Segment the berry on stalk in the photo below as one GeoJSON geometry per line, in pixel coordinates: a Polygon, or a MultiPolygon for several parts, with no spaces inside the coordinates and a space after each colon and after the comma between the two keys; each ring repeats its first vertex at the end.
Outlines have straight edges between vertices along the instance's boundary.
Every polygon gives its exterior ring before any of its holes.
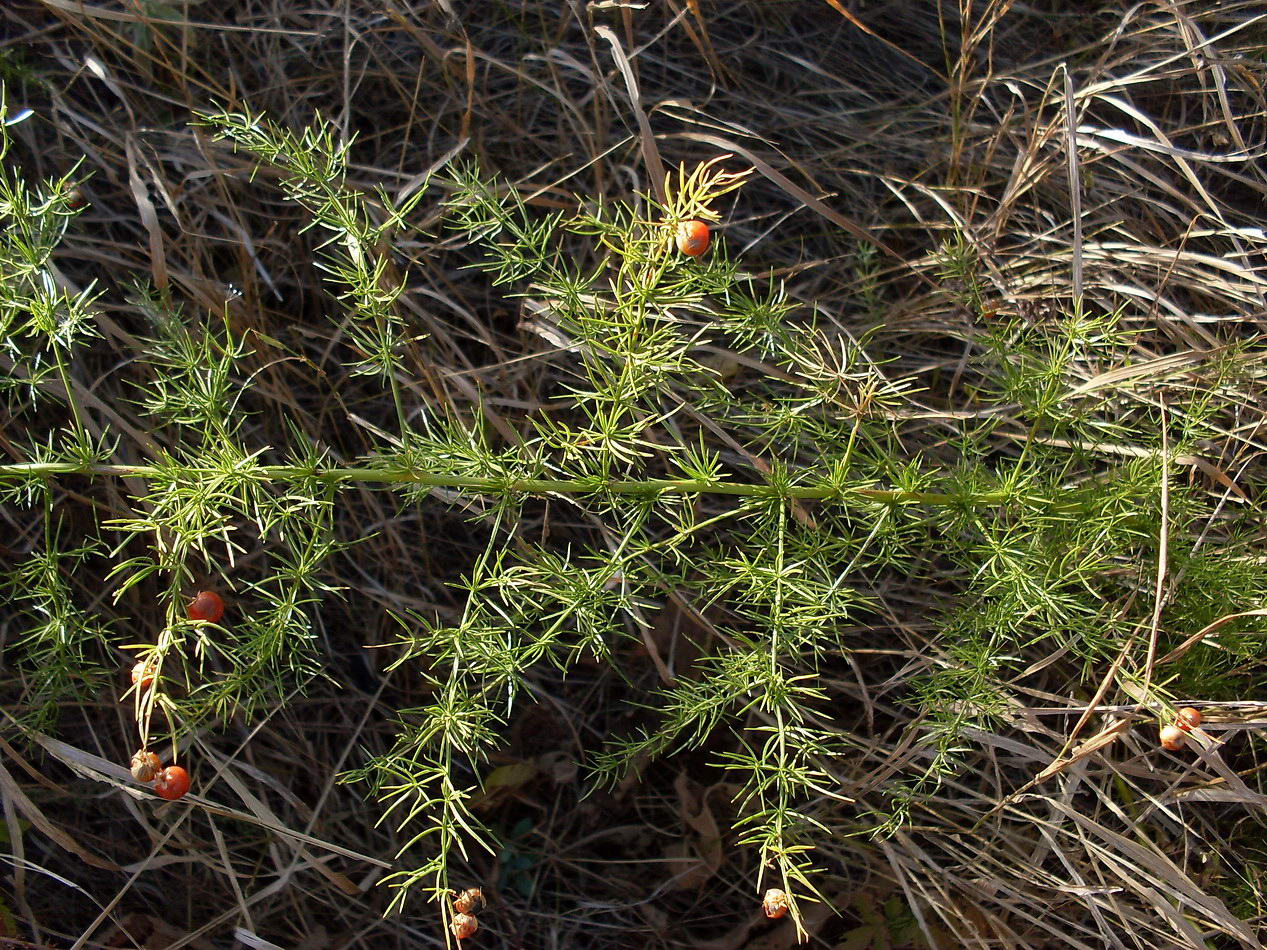
{"type": "Polygon", "coordinates": [[[678,250],[683,254],[694,257],[699,257],[708,249],[710,242],[710,234],[708,226],[700,220],[687,220],[678,225],[676,240],[678,250]]]}
{"type": "Polygon", "coordinates": [[[153,682],[155,674],[155,668],[153,662],[143,660],[137,662],[132,669],[131,676],[132,683],[141,690],[149,689],[153,682]]]}
{"type": "Polygon", "coordinates": [[[1202,713],[1197,709],[1193,707],[1184,707],[1177,710],[1177,716],[1176,725],[1182,730],[1187,731],[1193,728],[1199,727],[1203,718],[1202,713]]]}
{"type": "Polygon", "coordinates": [[[452,920],[451,927],[453,933],[459,940],[467,938],[475,934],[478,929],[478,921],[474,916],[464,913],[456,913],[452,920]]]}
{"type": "Polygon", "coordinates": [[[224,616],[224,601],[215,591],[204,590],[198,592],[189,604],[187,610],[188,617],[192,620],[216,623],[224,616]]]}
{"type": "Polygon", "coordinates": [[[161,768],[161,761],[155,753],[143,749],[136,752],[131,759],[130,769],[132,777],[139,783],[147,784],[153,780],[161,768]]]}
{"type": "Polygon", "coordinates": [[[483,909],[485,902],[480,888],[468,888],[457,895],[453,904],[455,911],[461,914],[473,915],[478,913],[483,909]]]}
{"type": "Polygon", "coordinates": [[[173,801],[181,798],[188,792],[190,785],[190,778],[187,771],[182,767],[173,765],[164,769],[157,775],[154,788],[155,793],[166,800],[173,801]]]}

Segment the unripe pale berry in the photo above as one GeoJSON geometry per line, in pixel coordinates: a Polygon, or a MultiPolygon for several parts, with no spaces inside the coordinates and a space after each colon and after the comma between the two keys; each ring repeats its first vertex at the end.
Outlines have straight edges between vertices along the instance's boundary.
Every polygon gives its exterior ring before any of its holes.
{"type": "Polygon", "coordinates": [[[1168,751],[1177,751],[1183,748],[1184,742],[1185,731],[1178,726],[1174,725],[1167,725],[1160,729],[1159,737],[1161,746],[1168,751]]]}
{"type": "Polygon", "coordinates": [[[474,916],[464,913],[456,913],[452,920],[451,929],[455,936],[459,939],[465,939],[475,934],[478,929],[478,921],[474,916]]]}
{"type": "Polygon", "coordinates": [[[141,690],[146,690],[152,685],[155,672],[153,663],[142,660],[137,662],[133,668],[131,675],[132,683],[137,686],[141,690]]]}
{"type": "Polygon", "coordinates": [[[155,753],[147,750],[140,750],[132,756],[130,770],[133,778],[139,783],[147,784],[153,780],[161,768],[161,761],[155,753]]]}

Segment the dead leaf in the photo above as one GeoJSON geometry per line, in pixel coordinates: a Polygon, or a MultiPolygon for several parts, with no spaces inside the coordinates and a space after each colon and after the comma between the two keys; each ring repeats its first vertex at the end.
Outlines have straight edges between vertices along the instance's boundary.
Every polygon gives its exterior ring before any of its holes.
{"type": "Polygon", "coordinates": [[[708,882],[713,873],[688,841],[680,840],[667,845],[663,850],[665,864],[668,865],[668,873],[672,881],[669,888],[679,890],[698,889],[708,882]]]}
{"type": "Polygon", "coordinates": [[[838,945],[837,950],[890,950],[892,945],[888,928],[885,924],[864,924],[846,932],[842,936],[842,940],[838,945]]]}
{"type": "Polygon", "coordinates": [[[561,785],[569,785],[575,781],[578,773],[578,766],[573,756],[565,752],[556,751],[543,754],[537,757],[535,764],[538,770],[556,784],[561,785]]]}
{"type": "Polygon", "coordinates": [[[530,762],[517,762],[497,767],[485,777],[484,784],[485,789],[490,790],[501,788],[517,788],[532,780],[538,773],[537,767],[530,762]]]}
{"type": "Polygon", "coordinates": [[[1112,743],[1124,733],[1130,729],[1132,724],[1130,720],[1121,720],[1103,729],[1080,745],[1066,758],[1054,761],[1042,770],[1034,779],[1033,783],[1041,782],[1064,771],[1070,766],[1112,743]]]}
{"type": "Polygon", "coordinates": [[[644,632],[644,640],[657,657],[666,658],[672,664],[671,679],[695,678],[699,675],[697,663],[712,638],[705,618],[696,615],[681,602],[671,597],[662,608],[651,617],[651,627],[644,632]]]}
{"type": "Polygon", "coordinates": [[[1156,662],[1160,666],[1177,660],[1206,637],[1233,620],[1237,619],[1267,615],[1267,609],[1255,609],[1247,611],[1229,614],[1214,621],[1190,636],[1186,640],[1156,662]]]}
{"type": "Polygon", "coordinates": [[[536,777],[539,773],[537,766],[530,761],[516,761],[495,768],[484,777],[481,791],[472,797],[472,807],[482,810],[489,809],[514,793],[536,777]]]}
{"type": "Polygon", "coordinates": [[[104,870],[117,872],[121,869],[115,862],[97,856],[79,844],[75,838],[48,819],[23,791],[4,766],[0,763],[0,790],[31,823],[38,830],[65,850],[75,855],[86,864],[104,870]]]}
{"type": "Polygon", "coordinates": [[[678,809],[683,824],[690,832],[686,840],[664,849],[670,860],[679,861],[689,858],[693,851],[697,856],[697,868],[689,870],[675,882],[675,887],[684,888],[699,887],[721,868],[722,855],[721,830],[708,804],[708,790],[699,788],[684,771],[679,771],[678,778],[674,780],[673,787],[678,791],[678,809]]]}

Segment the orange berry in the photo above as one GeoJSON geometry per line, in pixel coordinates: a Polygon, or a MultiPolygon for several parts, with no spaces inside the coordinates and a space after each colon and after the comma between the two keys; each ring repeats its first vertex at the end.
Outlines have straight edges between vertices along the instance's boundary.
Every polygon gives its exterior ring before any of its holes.
{"type": "Polygon", "coordinates": [[[140,750],[133,755],[130,768],[132,776],[139,783],[147,784],[153,780],[161,768],[161,761],[155,753],[147,750],[140,750]]]}
{"type": "Polygon", "coordinates": [[[141,690],[149,689],[153,682],[155,674],[154,663],[143,660],[137,662],[132,669],[131,678],[133,684],[137,686],[141,690]]]}
{"type": "Polygon", "coordinates": [[[1198,727],[1201,723],[1203,718],[1202,713],[1197,709],[1193,707],[1182,707],[1177,712],[1177,718],[1176,725],[1181,729],[1185,731],[1198,727]]]}
{"type": "Polygon", "coordinates": [[[166,800],[176,800],[182,797],[188,792],[190,785],[190,778],[187,771],[183,767],[173,765],[161,770],[156,779],[154,789],[155,793],[166,800]]]}
{"type": "Polygon", "coordinates": [[[454,909],[460,914],[471,915],[479,913],[483,908],[485,904],[481,889],[477,888],[468,888],[460,893],[454,900],[454,909]]]}
{"type": "Polygon", "coordinates": [[[187,611],[189,619],[216,623],[224,616],[224,601],[215,591],[199,591],[188,606],[187,611]]]}
{"type": "Polygon", "coordinates": [[[699,257],[708,249],[710,242],[710,234],[708,226],[700,220],[687,220],[678,225],[676,240],[678,250],[683,254],[694,257],[699,257]]]}
{"type": "Polygon", "coordinates": [[[474,916],[464,913],[458,913],[453,916],[451,927],[452,931],[459,940],[467,938],[475,934],[478,929],[478,921],[474,916]]]}
{"type": "Polygon", "coordinates": [[[780,889],[772,888],[766,891],[762,904],[765,915],[771,919],[779,919],[786,915],[789,907],[786,893],[780,889]]]}
{"type": "Polygon", "coordinates": [[[1183,748],[1184,742],[1185,731],[1178,726],[1174,725],[1167,725],[1160,729],[1159,737],[1161,746],[1165,749],[1171,751],[1177,751],[1183,748]]]}

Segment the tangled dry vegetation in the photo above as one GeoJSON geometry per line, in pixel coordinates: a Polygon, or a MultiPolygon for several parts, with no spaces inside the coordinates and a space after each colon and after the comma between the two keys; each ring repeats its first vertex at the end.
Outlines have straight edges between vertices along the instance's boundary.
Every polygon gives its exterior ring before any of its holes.
{"type": "Polygon", "coordinates": [[[1265,15],[1251,2],[837,2],[207,2],[11,0],[0,11],[12,168],[34,184],[72,176],[55,207],[67,229],[46,272],[61,288],[84,290],[90,337],[63,369],[33,362],[11,312],[1,326],[0,557],[9,605],[0,621],[4,825],[0,937],[16,946],[436,947],[450,940],[436,889],[481,884],[488,899],[469,947],[788,947],[1259,947],[1264,934],[1263,751],[1267,570],[1258,497],[1263,470],[1265,15]],[[161,806],[127,779],[137,739],[130,650],[182,631],[178,598],[208,585],[227,592],[226,645],[169,655],[174,694],[162,727],[194,774],[190,799],[161,806]],[[619,329],[622,284],[603,270],[638,241],[638,267],[661,256],[654,206],[663,172],[716,160],[747,180],[712,204],[721,217],[709,255],[647,285],[655,321],[619,329]],[[199,458],[235,471],[229,443],[273,466],[327,465],[377,476],[279,489],[258,521],[216,508],[201,527],[159,517],[208,489],[199,458]],[[611,476],[773,486],[747,500],[704,490],[662,507],[582,495],[611,476]],[[428,724],[460,722],[504,674],[510,694],[435,761],[428,724]],[[354,138],[347,164],[298,168],[276,136],[313,130],[307,154],[328,157],[354,138]],[[559,490],[493,492],[493,461],[561,481],[559,490]],[[1159,749],[1157,728],[1188,704],[1204,717],[1176,752],[1159,749]],[[176,568],[129,535],[189,541],[176,568]],[[761,893],[786,886],[795,913],[766,921],[761,893]],[[450,483],[389,492],[430,464],[450,483]],[[453,820],[419,841],[409,810],[453,820]],[[47,434],[72,426],[80,455],[62,456],[47,434]],[[363,252],[376,262],[369,285],[344,278],[363,252]]]}

